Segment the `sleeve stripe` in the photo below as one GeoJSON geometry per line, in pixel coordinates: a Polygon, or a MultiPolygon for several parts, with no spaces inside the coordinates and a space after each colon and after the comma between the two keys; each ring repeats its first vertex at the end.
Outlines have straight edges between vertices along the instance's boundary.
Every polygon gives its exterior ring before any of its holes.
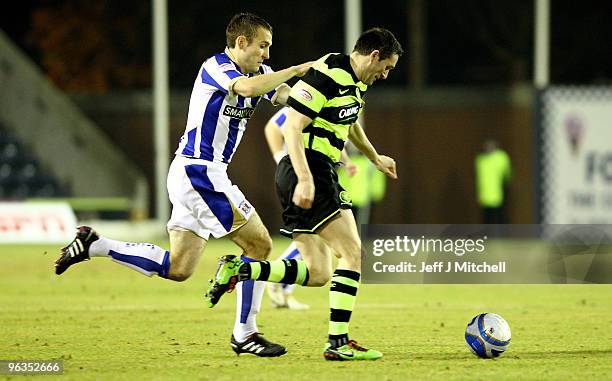
{"type": "Polygon", "coordinates": [[[315,69],[311,69],[309,72],[310,75],[306,75],[301,78],[303,82],[318,90],[322,95],[329,99],[336,97],[340,88],[340,85],[334,81],[331,77],[315,69]]]}
{"type": "Polygon", "coordinates": [[[210,85],[226,93],[228,92],[228,90],[222,86],[216,81],[213,78],[208,72],[205,68],[202,68],[202,72],[201,77],[203,83],[210,85]]]}
{"type": "Polygon", "coordinates": [[[219,65],[226,64],[231,64],[231,61],[227,55],[223,54],[216,54],[215,57],[216,60],[219,65]]]}
{"type": "Polygon", "coordinates": [[[289,97],[287,101],[287,105],[292,107],[293,108],[297,111],[311,119],[315,119],[317,117],[317,113],[291,97],[289,97]]]}
{"type": "Polygon", "coordinates": [[[224,73],[231,79],[233,79],[241,76],[243,75],[239,73],[235,70],[230,70],[222,72],[224,73]]]}
{"type": "Polygon", "coordinates": [[[225,73],[231,80],[242,75],[236,68],[237,66],[231,61],[227,55],[223,54],[218,54],[214,56],[216,62],[218,66],[218,70],[215,71],[225,73]]]}

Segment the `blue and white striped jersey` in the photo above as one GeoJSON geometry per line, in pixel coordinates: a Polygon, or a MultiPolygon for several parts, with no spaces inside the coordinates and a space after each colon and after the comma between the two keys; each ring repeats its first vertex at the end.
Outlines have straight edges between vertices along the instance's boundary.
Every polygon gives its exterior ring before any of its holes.
{"type": "Polygon", "coordinates": [[[186,128],[175,154],[182,156],[229,164],[245,132],[247,123],[261,98],[271,100],[275,90],[261,96],[249,98],[230,93],[229,89],[235,80],[241,76],[250,77],[256,75],[274,72],[268,65],[261,65],[259,72],[246,75],[242,74],[237,64],[230,60],[227,54],[223,52],[215,55],[206,60],[202,65],[195,81],[190,101],[186,128]]]}

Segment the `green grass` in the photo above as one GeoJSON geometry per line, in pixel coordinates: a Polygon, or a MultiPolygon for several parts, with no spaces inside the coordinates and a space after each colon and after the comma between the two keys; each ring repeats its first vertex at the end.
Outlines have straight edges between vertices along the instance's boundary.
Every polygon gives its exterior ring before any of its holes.
{"type": "MultiPolygon", "coordinates": [[[[206,309],[202,296],[207,280],[214,273],[216,256],[237,251],[227,241],[212,241],[209,245],[196,274],[186,282],[178,283],[156,278],[149,279],[111,261],[96,259],[76,266],[57,278],[51,271],[57,247],[27,246],[0,246],[0,359],[65,359],[64,379],[107,379],[322,380],[403,380],[407,379],[442,380],[468,379],[477,380],[584,380],[609,379],[612,369],[612,285],[362,285],[351,325],[352,337],[385,353],[385,357],[378,362],[346,363],[325,363],[321,353],[327,330],[327,288],[298,290],[297,297],[313,306],[305,312],[270,309],[266,299],[258,319],[260,329],[270,339],[285,344],[290,352],[281,358],[263,359],[245,355],[236,358],[228,345],[234,318],[234,295],[226,295],[215,309],[206,309]],[[509,322],[513,333],[512,343],[507,353],[497,360],[482,360],[473,356],[464,344],[464,327],[474,314],[486,311],[499,313],[509,322]]],[[[278,240],[274,254],[280,253],[287,241],[278,240]]]]}

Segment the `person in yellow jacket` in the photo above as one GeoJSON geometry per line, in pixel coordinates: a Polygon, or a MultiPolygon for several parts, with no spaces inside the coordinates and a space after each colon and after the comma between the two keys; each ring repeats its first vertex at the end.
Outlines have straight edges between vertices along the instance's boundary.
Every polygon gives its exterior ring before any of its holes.
{"type": "Polygon", "coordinates": [[[489,139],[484,142],[484,151],[476,156],[475,162],[476,180],[477,199],[482,212],[483,223],[488,224],[501,224],[506,223],[505,208],[504,208],[506,199],[505,188],[510,182],[511,178],[511,162],[507,153],[501,149],[495,140],[489,139]]]}

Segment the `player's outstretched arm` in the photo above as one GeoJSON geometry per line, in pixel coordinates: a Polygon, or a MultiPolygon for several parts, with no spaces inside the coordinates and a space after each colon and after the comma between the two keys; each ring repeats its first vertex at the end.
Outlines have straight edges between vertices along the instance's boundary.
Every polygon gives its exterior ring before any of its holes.
{"type": "Polygon", "coordinates": [[[285,157],[284,146],[284,138],[281,130],[275,122],[271,119],[266,123],[264,130],[265,137],[269,148],[277,164],[284,155],[285,157]]]}
{"type": "Polygon", "coordinates": [[[383,155],[379,155],[369,140],[359,123],[354,123],[349,130],[349,138],[354,145],[375,165],[378,170],[384,173],[389,177],[393,179],[397,179],[396,166],[395,160],[393,158],[383,155]]]}
{"type": "Polygon", "coordinates": [[[310,68],[313,62],[307,62],[302,64],[294,66],[278,71],[270,73],[258,75],[251,77],[241,77],[231,84],[231,93],[247,97],[253,97],[265,94],[273,90],[286,81],[295,76],[302,77],[310,68]]]}
{"type": "Polygon", "coordinates": [[[283,131],[292,165],[298,180],[292,199],[293,203],[300,208],[307,209],[311,208],[314,197],[315,188],[313,178],[306,159],[302,135],[303,129],[311,123],[313,120],[291,108],[288,112],[283,131]]]}

